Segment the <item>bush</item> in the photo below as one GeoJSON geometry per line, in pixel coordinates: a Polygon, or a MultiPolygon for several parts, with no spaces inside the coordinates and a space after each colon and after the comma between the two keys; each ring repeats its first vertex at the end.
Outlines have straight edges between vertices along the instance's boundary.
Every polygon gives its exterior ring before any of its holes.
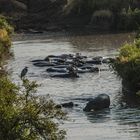
{"type": "Polygon", "coordinates": [[[0,29],[5,29],[9,35],[14,31],[12,30],[14,30],[12,26],[7,22],[6,17],[5,17],[1,15],[0,16],[0,29]]]}
{"type": "Polygon", "coordinates": [[[137,9],[132,10],[130,7],[127,12],[124,8],[120,16],[120,21],[118,23],[118,29],[129,30],[134,30],[138,29],[138,28],[140,24],[140,10],[136,8],[137,9]]]}
{"type": "MultiPolygon", "coordinates": [[[[10,36],[13,31],[13,29],[8,23],[5,18],[6,17],[0,16],[0,64],[1,62],[2,64],[2,59],[9,55],[11,44],[11,37],[10,36]]],[[[1,67],[1,64],[0,65],[1,67]]]]}
{"type": "MultiPolygon", "coordinates": [[[[59,130],[59,121],[62,120],[66,119],[65,113],[60,109],[56,108],[56,104],[51,100],[47,98],[42,98],[35,95],[36,89],[38,86],[35,81],[31,82],[27,79],[23,79],[22,82],[22,86],[18,86],[11,82],[7,77],[4,70],[0,70],[0,139],[3,140],[38,140],[42,139],[53,140],[63,140],[65,137],[65,131],[61,130],[59,130]]],[[[7,22],[4,17],[0,17],[0,62],[2,66],[3,64],[3,57],[9,52],[11,44],[11,40],[10,35],[12,32],[12,28],[7,22]]]]}
{"type": "Polygon", "coordinates": [[[133,41],[135,42],[131,44],[126,44],[123,46],[122,46],[120,50],[119,57],[117,57],[115,61],[111,64],[113,68],[118,75],[119,76],[122,78],[124,84],[126,85],[130,88],[136,91],[140,89],[140,74],[139,76],[140,70],[140,40],[135,40],[137,41],[133,41]]]}
{"type": "MultiPolygon", "coordinates": [[[[108,19],[108,17],[112,19],[109,21],[111,29],[120,30],[137,30],[140,24],[140,7],[138,6],[140,3],[138,0],[130,0],[132,1],[124,0],[69,0],[68,3],[64,8],[67,13],[73,13],[73,17],[75,15],[84,15],[88,17],[90,19],[87,21],[91,21],[93,17],[104,17],[108,19]],[[125,13],[124,11],[125,9],[125,13]]],[[[94,24],[98,26],[98,22],[94,24]]]]}
{"type": "Polygon", "coordinates": [[[61,130],[58,129],[58,122],[55,120],[63,120],[66,118],[64,113],[61,109],[57,109],[55,103],[51,100],[46,99],[36,96],[35,95],[37,85],[36,82],[31,82],[27,79],[25,79],[24,78],[22,87],[17,86],[14,84],[8,79],[4,77],[0,79],[0,132],[0,136],[1,140],[10,140],[11,138],[14,140],[37,140],[41,139],[54,140],[60,140],[64,139],[65,135],[65,131],[61,130]]]}

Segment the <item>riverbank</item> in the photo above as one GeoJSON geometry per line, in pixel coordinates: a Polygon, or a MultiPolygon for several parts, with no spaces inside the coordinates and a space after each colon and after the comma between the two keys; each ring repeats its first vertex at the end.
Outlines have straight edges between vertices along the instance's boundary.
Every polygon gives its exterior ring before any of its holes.
{"type": "Polygon", "coordinates": [[[123,1],[119,0],[114,2],[115,1],[109,1],[105,0],[103,3],[99,1],[99,2],[89,0],[85,1],[83,0],[79,1],[75,0],[37,0],[35,1],[31,0],[27,1],[19,0],[0,0],[0,13],[7,16],[9,20],[15,27],[16,32],[22,33],[23,32],[28,32],[32,30],[36,30],[37,32],[48,31],[63,31],[63,30],[67,31],[79,29],[80,30],[87,29],[90,31],[132,31],[137,29],[140,22],[140,4],[138,0],[132,1],[123,1]]]}

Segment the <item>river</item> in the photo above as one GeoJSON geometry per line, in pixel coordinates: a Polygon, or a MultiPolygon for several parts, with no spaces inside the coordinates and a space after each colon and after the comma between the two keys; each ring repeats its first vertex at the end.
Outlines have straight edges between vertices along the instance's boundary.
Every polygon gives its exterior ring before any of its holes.
{"type": "Polygon", "coordinates": [[[36,80],[42,86],[38,88],[38,95],[45,96],[49,94],[52,99],[57,103],[69,102],[71,101],[79,105],[71,109],[64,109],[68,112],[69,120],[64,123],[61,127],[67,131],[67,139],[70,140],[140,140],[140,108],[136,106],[131,105],[128,101],[123,98],[121,91],[121,80],[115,75],[113,71],[110,71],[108,65],[103,65],[99,67],[109,69],[98,73],[89,73],[80,75],[80,78],[74,79],[58,79],[50,78],[48,73],[46,72],[46,68],[39,68],[32,65],[31,60],[38,59],[42,59],[51,54],[74,53],[79,52],[90,57],[97,56],[102,56],[113,57],[118,54],[118,48],[125,42],[130,42],[134,39],[132,34],[122,33],[124,34],[108,34],[86,35],[73,35],[63,34],[54,36],[42,35],[24,35],[14,39],[12,51],[13,51],[14,57],[9,60],[8,67],[9,72],[13,81],[17,84],[21,82],[19,76],[21,71],[25,66],[29,66],[29,71],[27,77],[32,80],[36,80]],[[105,110],[94,113],[86,113],[82,110],[86,103],[83,99],[92,97],[101,93],[105,93],[109,95],[111,99],[111,104],[110,109],[105,110]]]}

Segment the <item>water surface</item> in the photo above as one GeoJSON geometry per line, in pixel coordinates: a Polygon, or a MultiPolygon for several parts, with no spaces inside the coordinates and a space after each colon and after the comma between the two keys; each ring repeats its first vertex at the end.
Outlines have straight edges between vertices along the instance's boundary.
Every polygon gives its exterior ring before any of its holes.
{"type": "MultiPolygon", "coordinates": [[[[118,54],[118,49],[124,42],[128,42],[132,41],[133,37],[131,34],[105,34],[77,36],[70,36],[67,34],[59,36],[39,36],[27,35],[22,38],[17,40],[13,42],[13,46],[14,58],[9,61],[8,67],[9,71],[14,82],[18,83],[20,80],[19,75],[24,66],[29,66],[29,72],[27,75],[28,79],[35,80],[42,85],[38,90],[38,94],[44,96],[48,94],[58,103],[73,101],[75,103],[79,105],[71,109],[66,109],[66,110],[71,121],[66,121],[62,127],[67,130],[67,139],[70,140],[135,140],[139,140],[140,134],[140,111],[138,107],[133,107],[128,104],[122,99],[121,88],[121,83],[120,79],[116,77],[112,71],[102,71],[99,73],[81,74],[79,79],[56,79],[50,78],[48,73],[46,72],[46,68],[38,68],[32,65],[31,60],[38,59],[42,59],[51,54],[74,53],[79,52],[90,57],[97,56],[102,56],[113,57],[118,54]],[[111,104],[110,109],[105,110],[94,113],[86,113],[82,111],[82,110],[86,103],[86,101],[80,99],[85,99],[103,93],[105,93],[109,95],[111,99],[111,104]]],[[[108,65],[103,65],[99,67],[108,69],[108,65]]]]}

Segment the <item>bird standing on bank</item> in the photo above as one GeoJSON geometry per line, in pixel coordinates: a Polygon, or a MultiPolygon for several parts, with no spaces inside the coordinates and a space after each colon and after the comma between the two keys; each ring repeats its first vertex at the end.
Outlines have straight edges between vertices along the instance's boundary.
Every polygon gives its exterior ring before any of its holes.
{"type": "Polygon", "coordinates": [[[28,71],[28,67],[25,67],[21,72],[21,76],[20,74],[21,79],[23,79],[27,73],[28,71]]]}

